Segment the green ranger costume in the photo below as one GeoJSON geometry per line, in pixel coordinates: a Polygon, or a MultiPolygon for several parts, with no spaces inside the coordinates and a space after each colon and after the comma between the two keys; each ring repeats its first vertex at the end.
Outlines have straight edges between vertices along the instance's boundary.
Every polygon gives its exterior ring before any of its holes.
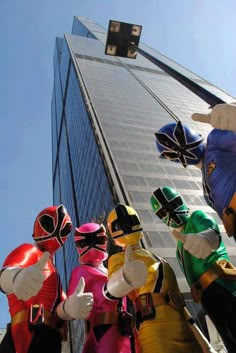
{"type": "MultiPolygon", "coordinates": [[[[190,287],[196,283],[199,278],[207,271],[214,266],[215,263],[219,260],[225,260],[230,261],[224,244],[222,240],[220,235],[219,235],[220,241],[219,247],[215,250],[205,259],[199,259],[188,252],[184,248],[184,244],[178,240],[177,245],[177,250],[176,252],[178,261],[183,272],[190,287]]],[[[204,231],[208,229],[213,229],[216,233],[220,234],[219,228],[215,220],[209,215],[199,210],[197,210],[190,215],[181,232],[183,234],[188,234],[199,233],[204,231]]],[[[217,282],[228,290],[233,294],[236,295],[236,281],[222,279],[221,277],[214,280],[217,282]]]]}
{"type": "Polygon", "coordinates": [[[212,217],[199,210],[194,212],[190,215],[188,207],[180,194],[175,190],[169,187],[162,187],[154,191],[151,197],[151,205],[154,212],[165,224],[173,229],[171,234],[177,239],[177,258],[181,268],[191,289],[192,296],[195,302],[201,303],[206,312],[209,316],[220,334],[227,349],[228,353],[236,353],[236,321],[234,316],[236,311],[236,269],[230,262],[226,249],[221,237],[218,225],[212,217]]]}

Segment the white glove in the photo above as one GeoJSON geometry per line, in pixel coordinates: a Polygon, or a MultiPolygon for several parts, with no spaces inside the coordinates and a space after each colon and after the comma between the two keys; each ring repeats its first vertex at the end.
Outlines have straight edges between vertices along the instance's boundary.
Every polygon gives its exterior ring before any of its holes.
{"type": "Polygon", "coordinates": [[[133,256],[132,249],[130,245],[128,245],[125,250],[125,258],[123,266],[118,270],[114,273],[112,275],[107,282],[104,287],[104,295],[110,300],[117,300],[117,298],[121,298],[125,296],[136,288],[140,288],[146,283],[147,275],[147,270],[146,266],[144,262],[140,260],[133,260],[133,256]]]}
{"type": "Polygon", "coordinates": [[[179,231],[174,230],[170,231],[176,240],[182,242],[184,245],[184,249],[194,256],[200,259],[204,259],[208,257],[211,253],[212,251],[217,249],[219,245],[219,237],[215,231],[211,229],[202,232],[191,234],[184,234],[177,232],[179,231]]]}
{"type": "Polygon", "coordinates": [[[146,266],[144,262],[140,260],[134,260],[133,257],[133,253],[132,249],[130,245],[128,245],[125,250],[125,261],[123,267],[123,272],[125,280],[133,287],[135,288],[139,288],[143,286],[146,282],[147,276],[147,270],[146,266]]]}
{"type": "Polygon", "coordinates": [[[235,103],[231,103],[233,104],[219,104],[213,107],[212,111],[208,114],[202,114],[196,113],[192,114],[192,118],[193,120],[205,123],[209,123],[210,124],[215,128],[223,130],[227,130],[236,131],[236,107],[235,103]]]}
{"type": "MultiPolygon", "coordinates": [[[[219,351],[217,351],[212,347],[209,348],[209,353],[216,353],[219,351]]],[[[222,351],[225,352],[227,351],[222,351]]]]}
{"type": "Polygon", "coordinates": [[[50,256],[49,252],[44,252],[39,261],[35,264],[26,268],[11,267],[4,269],[1,275],[1,287],[3,291],[7,294],[14,293],[18,299],[26,301],[37,294],[40,290],[42,288],[45,277],[42,272],[50,256]]]}
{"type": "Polygon", "coordinates": [[[70,296],[64,301],[59,304],[57,308],[57,313],[60,318],[64,320],[83,319],[87,317],[91,310],[93,305],[93,294],[89,292],[85,293],[84,294],[85,282],[83,277],[81,277],[77,288],[71,296],[70,296]]]}

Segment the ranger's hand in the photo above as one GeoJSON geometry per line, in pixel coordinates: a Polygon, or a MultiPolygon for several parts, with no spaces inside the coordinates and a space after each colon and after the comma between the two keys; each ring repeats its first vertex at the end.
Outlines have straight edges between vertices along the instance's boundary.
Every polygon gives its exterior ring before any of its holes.
{"type": "Polygon", "coordinates": [[[45,266],[50,256],[49,252],[44,252],[39,261],[35,264],[26,268],[21,269],[16,275],[13,281],[13,292],[17,297],[17,298],[25,301],[29,300],[33,296],[37,295],[41,288],[42,288],[45,277],[43,273],[42,273],[45,266]]]}
{"type": "Polygon", "coordinates": [[[82,276],[79,281],[78,287],[76,289],[73,294],[66,299],[63,305],[64,312],[69,316],[69,319],[84,319],[87,317],[91,310],[93,305],[94,300],[93,299],[93,294],[89,292],[84,292],[85,284],[84,278],[82,276]]]}
{"type": "Polygon", "coordinates": [[[132,249],[130,245],[128,245],[125,250],[125,261],[123,267],[123,272],[125,280],[133,287],[135,288],[139,288],[143,286],[146,282],[147,274],[147,270],[146,266],[144,262],[140,260],[134,260],[133,257],[133,253],[132,249]]]}
{"type": "Polygon", "coordinates": [[[212,111],[208,114],[204,114],[196,113],[192,114],[192,120],[197,121],[210,124],[211,125],[215,128],[223,130],[230,130],[236,132],[236,107],[235,103],[231,103],[233,104],[219,104],[213,107],[212,111]]]}
{"type": "Polygon", "coordinates": [[[172,234],[176,240],[182,242],[184,245],[184,249],[194,256],[200,259],[204,259],[208,257],[211,253],[214,250],[218,248],[219,244],[219,237],[217,233],[213,230],[211,229],[204,232],[202,232],[191,234],[182,234],[175,230],[172,230],[172,234]]]}

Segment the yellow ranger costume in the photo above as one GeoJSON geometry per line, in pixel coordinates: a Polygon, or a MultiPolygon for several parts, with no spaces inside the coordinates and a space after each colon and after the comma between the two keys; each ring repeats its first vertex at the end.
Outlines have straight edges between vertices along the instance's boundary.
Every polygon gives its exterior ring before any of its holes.
{"type": "Polygon", "coordinates": [[[174,272],[168,263],[164,260],[151,254],[150,252],[142,248],[139,244],[142,234],[142,230],[138,216],[135,210],[129,206],[118,204],[108,217],[108,229],[116,244],[126,249],[131,247],[132,253],[131,257],[127,260],[126,250],[111,256],[108,262],[108,282],[104,291],[108,298],[114,299],[122,295],[128,295],[135,305],[137,318],[139,325],[139,338],[141,349],[141,353],[199,353],[203,351],[195,338],[187,321],[184,314],[184,302],[180,293],[174,272]],[[146,269],[146,273],[142,269],[141,262],[146,269]],[[140,285],[137,286],[139,280],[140,285]]]}

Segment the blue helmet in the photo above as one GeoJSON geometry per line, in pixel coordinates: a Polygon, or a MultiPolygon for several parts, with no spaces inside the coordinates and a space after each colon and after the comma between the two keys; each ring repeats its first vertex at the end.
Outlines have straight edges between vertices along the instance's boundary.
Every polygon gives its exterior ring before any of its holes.
{"type": "Polygon", "coordinates": [[[156,140],[156,144],[157,148],[160,153],[160,157],[175,161],[176,162],[181,162],[184,167],[187,167],[187,165],[199,163],[203,157],[204,152],[205,148],[204,139],[198,134],[185,125],[184,125],[179,121],[164,125],[156,134],[155,132],[156,140]]]}

